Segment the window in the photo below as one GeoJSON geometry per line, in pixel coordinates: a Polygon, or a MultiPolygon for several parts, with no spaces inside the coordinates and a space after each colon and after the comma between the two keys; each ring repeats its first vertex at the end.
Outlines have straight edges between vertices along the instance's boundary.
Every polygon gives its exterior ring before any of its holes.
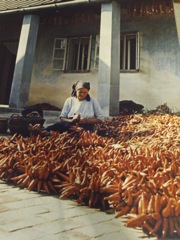
{"type": "Polygon", "coordinates": [[[62,38],[56,38],[54,41],[53,58],[53,63],[52,63],[54,71],[55,70],[64,70],[65,66],[65,62],[64,59],[65,61],[66,52],[67,40],[62,38]]]}
{"type": "Polygon", "coordinates": [[[91,36],[87,36],[89,37],[82,37],[62,38],[56,38],[54,42],[53,57],[52,62],[53,70],[62,70],[70,72],[75,71],[80,71],[80,72],[84,71],[88,71],[90,67],[90,63],[91,43],[91,36]]]}
{"type": "MultiPolygon", "coordinates": [[[[128,72],[135,71],[139,70],[139,34],[138,32],[136,33],[123,33],[121,34],[120,47],[120,71],[123,72],[128,72]]],[[[95,53],[94,64],[94,68],[98,69],[99,65],[99,49],[100,45],[99,44],[100,40],[100,36],[98,34],[96,37],[95,53]]]]}
{"type": "Polygon", "coordinates": [[[120,53],[120,70],[123,71],[135,71],[139,70],[139,33],[123,33],[125,34],[121,34],[121,38],[120,53]]]}
{"type": "Polygon", "coordinates": [[[95,52],[95,53],[94,68],[97,69],[99,68],[99,51],[100,41],[100,37],[98,34],[96,37],[95,52]]]}

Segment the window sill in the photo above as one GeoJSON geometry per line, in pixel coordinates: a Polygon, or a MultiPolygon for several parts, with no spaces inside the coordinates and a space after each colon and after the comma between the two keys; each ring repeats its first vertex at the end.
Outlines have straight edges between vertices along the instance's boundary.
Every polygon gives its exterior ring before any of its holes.
{"type": "Polygon", "coordinates": [[[139,72],[139,70],[120,70],[120,73],[135,73],[139,72]]]}
{"type": "Polygon", "coordinates": [[[89,70],[62,70],[63,73],[88,73],[91,71],[89,70]]]}

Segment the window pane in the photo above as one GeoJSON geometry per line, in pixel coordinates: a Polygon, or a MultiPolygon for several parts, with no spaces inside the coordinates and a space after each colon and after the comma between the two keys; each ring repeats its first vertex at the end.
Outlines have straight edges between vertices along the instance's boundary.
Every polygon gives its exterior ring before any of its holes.
{"type": "Polygon", "coordinates": [[[66,44],[66,43],[65,39],[56,39],[56,44],[55,42],[56,46],[54,47],[59,48],[65,48],[66,44]]]}
{"type": "Polygon", "coordinates": [[[99,47],[98,47],[96,52],[96,56],[99,57],[99,47]]]}
{"type": "Polygon", "coordinates": [[[59,69],[59,70],[63,69],[63,60],[54,60],[53,63],[53,69],[59,69]]]}
{"type": "Polygon", "coordinates": [[[61,38],[56,38],[54,42],[53,54],[52,59],[52,68],[55,70],[63,70],[64,68],[65,59],[66,51],[67,39],[61,38]]]}
{"type": "Polygon", "coordinates": [[[136,69],[136,39],[134,38],[135,39],[131,39],[130,42],[130,69],[136,69]]]}
{"type": "Polygon", "coordinates": [[[56,49],[54,53],[54,58],[64,58],[64,50],[58,49],[56,49]]]}
{"type": "Polygon", "coordinates": [[[96,36],[96,44],[98,48],[100,45],[100,36],[98,36],[100,35],[96,36]]]}
{"type": "Polygon", "coordinates": [[[95,60],[95,68],[98,68],[99,66],[99,58],[98,56],[95,60]]]}
{"type": "Polygon", "coordinates": [[[89,42],[89,37],[86,37],[82,38],[75,38],[69,39],[68,53],[68,57],[67,70],[87,70],[88,60],[89,42]]]}
{"type": "Polygon", "coordinates": [[[96,35],[95,49],[94,64],[94,68],[97,69],[99,68],[99,52],[100,40],[100,36],[98,35],[96,35]]]}
{"type": "Polygon", "coordinates": [[[78,39],[70,39],[69,42],[68,57],[68,64],[67,69],[70,70],[76,70],[77,63],[78,51],[78,41],[79,43],[78,39]]]}
{"type": "Polygon", "coordinates": [[[123,69],[123,62],[124,56],[123,58],[124,53],[123,55],[124,51],[124,45],[123,41],[124,43],[123,39],[121,39],[120,46],[120,69],[123,69]]]}
{"type": "Polygon", "coordinates": [[[85,41],[83,45],[83,42],[80,46],[79,62],[78,66],[78,70],[86,70],[87,68],[88,52],[88,43],[87,45],[85,41]]]}
{"type": "Polygon", "coordinates": [[[120,50],[120,70],[136,70],[138,66],[137,67],[137,63],[139,65],[137,61],[138,61],[137,56],[137,52],[136,52],[138,48],[137,47],[137,42],[138,44],[137,37],[139,35],[135,34],[123,34],[121,35],[120,50]]]}
{"type": "Polygon", "coordinates": [[[128,70],[129,68],[128,67],[128,63],[129,59],[128,54],[130,50],[129,46],[129,42],[126,38],[126,47],[125,51],[126,49],[125,54],[125,69],[128,70]]]}

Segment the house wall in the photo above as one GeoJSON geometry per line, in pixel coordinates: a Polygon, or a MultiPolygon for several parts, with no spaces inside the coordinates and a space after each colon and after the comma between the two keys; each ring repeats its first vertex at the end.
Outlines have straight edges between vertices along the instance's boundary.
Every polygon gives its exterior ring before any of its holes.
{"type": "Polygon", "coordinates": [[[166,103],[174,111],[180,111],[180,104],[179,106],[180,99],[179,91],[180,85],[180,48],[177,35],[175,20],[173,15],[160,15],[145,17],[135,17],[129,18],[122,16],[121,31],[140,31],[140,71],[135,73],[124,73],[120,74],[120,100],[126,100],[130,99],[138,103],[142,103],[147,110],[153,109],[159,105],[166,103]]]}
{"type": "MultiPolygon", "coordinates": [[[[29,98],[29,105],[45,102],[58,106],[62,108],[65,99],[70,95],[71,87],[74,82],[80,80],[91,82],[91,89],[90,94],[97,98],[98,76],[98,72],[93,66],[95,43],[95,36],[99,33],[100,19],[98,14],[95,14],[95,18],[86,22],[80,22],[77,24],[68,23],[64,25],[57,21],[55,25],[52,20],[48,20],[49,24],[42,22],[40,26],[37,44],[29,98]],[[52,55],[54,38],[60,37],[80,35],[88,35],[92,34],[92,40],[91,70],[87,73],[64,73],[52,70],[52,55]]],[[[175,111],[180,109],[179,104],[180,98],[179,93],[180,81],[179,77],[180,73],[179,62],[180,64],[180,48],[178,41],[174,15],[161,15],[145,17],[127,17],[126,12],[122,11],[121,22],[121,31],[140,31],[140,71],[135,73],[120,73],[120,100],[131,100],[143,104],[146,109],[153,109],[159,105],[165,103],[175,111]]]]}
{"type": "Polygon", "coordinates": [[[66,98],[70,96],[73,83],[80,80],[85,81],[89,81],[91,85],[90,95],[96,97],[97,95],[98,70],[94,68],[94,59],[95,39],[97,34],[99,34],[100,19],[100,15],[95,14],[89,18],[86,15],[86,19],[76,19],[76,15],[73,15],[72,19],[70,18],[71,14],[69,12],[66,17],[62,18],[50,17],[44,20],[44,23],[40,24],[39,33],[37,43],[32,76],[30,92],[29,99],[29,105],[32,105],[36,103],[43,103],[45,102],[62,108],[64,102],[66,98]],[[91,71],[84,73],[63,73],[62,71],[54,70],[52,68],[52,59],[54,39],[64,37],[84,36],[88,36],[92,34],[92,43],[91,66],[91,71]]]}

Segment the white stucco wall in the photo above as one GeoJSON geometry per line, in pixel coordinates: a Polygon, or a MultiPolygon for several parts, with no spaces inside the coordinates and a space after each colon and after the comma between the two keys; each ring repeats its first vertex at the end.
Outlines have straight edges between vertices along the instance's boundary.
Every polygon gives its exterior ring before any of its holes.
{"type": "Polygon", "coordinates": [[[180,86],[180,73],[179,69],[180,61],[180,45],[179,47],[175,23],[174,16],[165,16],[139,17],[134,17],[130,19],[124,18],[121,25],[122,27],[122,31],[140,31],[140,71],[136,73],[124,73],[120,74],[120,100],[130,99],[144,105],[146,109],[153,109],[159,105],[166,103],[174,111],[180,110],[179,104],[180,100],[179,90],[180,86]]]}
{"type": "Polygon", "coordinates": [[[93,97],[97,97],[97,80],[98,82],[97,75],[97,71],[94,75],[94,71],[90,73],[78,74],[59,74],[59,77],[55,78],[51,78],[51,80],[55,79],[55,82],[49,81],[50,77],[50,75],[47,79],[49,80],[42,82],[44,83],[36,81],[32,81],[32,83],[30,93],[30,98],[29,105],[32,105],[37,103],[48,103],[56,106],[62,108],[64,103],[65,99],[70,96],[72,88],[72,85],[77,81],[81,80],[90,82],[91,87],[90,91],[90,95],[93,97]]]}

